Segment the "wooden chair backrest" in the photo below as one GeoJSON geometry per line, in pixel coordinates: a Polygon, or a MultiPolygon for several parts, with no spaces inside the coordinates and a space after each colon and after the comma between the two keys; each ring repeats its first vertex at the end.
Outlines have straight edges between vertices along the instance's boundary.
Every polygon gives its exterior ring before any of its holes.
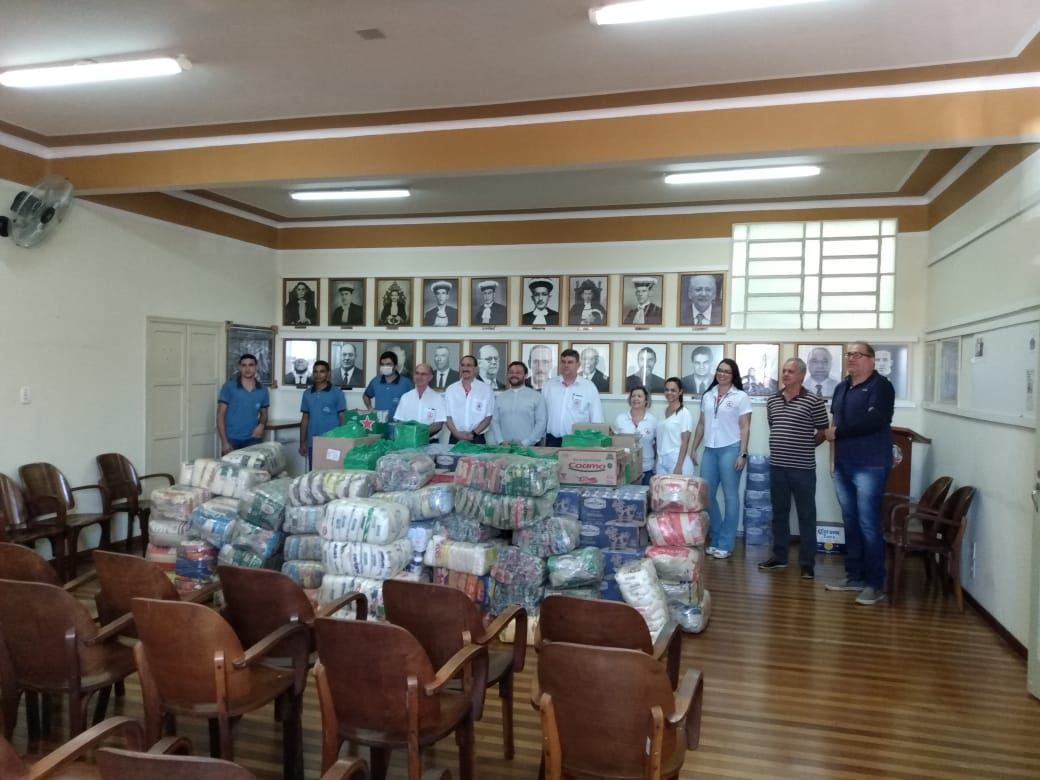
{"type": "Polygon", "coordinates": [[[314,618],[313,606],[300,586],[288,576],[278,571],[225,565],[218,565],[217,570],[226,605],[222,614],[246,646],[252,645],[274,630],[296,618],[309,624],[314,618]]]}
{"type": "Polygon", "coordinates": [[[384,582],[382,594],[385,613],[387,621],[404,628],[418,640],[435,668],[443,666],[463,645],[463,632],[469,631],[472,639],[483,635],[483,624],[478,606],[463,592],[453,586],[391,579],[384,582]]]}
{"type": "Polygon", "coordinates": [[[630,605],[620,602],[585,599],[567,596],[551,595],[544,600],[541,606],[538,627],[539,646],[551,642],[563,642],[638,650],[647,654],[653,654],[653,646],[647,624],[640,614],[630,605]]]}
{"type": "Polygon", "coordinates": [[[944,519],[950,521],[953,525],[935,525],[935,535],[951,548],[959,544],[965,530],[967,514],[976,492],[976,488],[971,486],[962,486],[952,493],[943,504],[940,514],[944,519]]]}
{"type": "Polygon", "coordinates": [[[96,457],[101,483],[108,489],[111,500],[118,500],[134,496],[140,496],[142,492],[142,486],[137,471],[129,459],[119,453],[104,453],[96,457]]]}
{"type": "Polygon", "coordinates": [[[936,479],[928,486],[922,494],[918,502],[918,506],[926,509],[937,510],[941,507],[953,482],[952,478],[948,476],[944,476],[936,479]]]}
{"type": "Polygon", "coordinates": [[[0,578],[21,581],[38,582],[61,587],[62,582],[60,577],[52,565],[32,549],[24,545],[0,542],[0,578]]]}
{"type": "Polygon", "coordinates": [[[21,487],[6,475],[0,473],[0,515],[2,530],[6,537],[6,528],[25,528],[29,525],[30,514],[25,495],[21,487]]]}
{"type": "Polygon", "coordinates": [[[68,509],[75,508],[75,501],[70,484],[64,474],[51,463],[39,462],[19,466],[19,476],[29,496],[46,495],[51,495],[63,502],[68,509]]]}
{"type": "Polygon", "coordinates": [[[151,780],[255,780],[255,774],[233,762],[211,757],[153,754],[110,748],[102,748],[95,753],[95,764],[102,780],[126,780],[130,778],[147,778],[151,780]]]}
{"type": "Polygon", "coordinates": [[[156,564],[141,557],[101,550],[93,550],[93,558],[100,590],[98,596],[99,614],[105,623],[131,612],[132,598],[147,598],[167,600],[179,600],[178,591],[167,575],[156,564]]]}

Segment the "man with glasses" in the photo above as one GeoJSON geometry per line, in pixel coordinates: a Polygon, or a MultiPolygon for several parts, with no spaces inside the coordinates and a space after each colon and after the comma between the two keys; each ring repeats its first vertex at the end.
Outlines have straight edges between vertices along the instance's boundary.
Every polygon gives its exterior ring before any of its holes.
{"type": "Polygon", "coordinates": [[[392,418],[396,421],[407,421],[420,423],[429,426],[430,442],[439,440],[439,433],[446,420],[446,406],[443,396],[430,386],[434,370],[427,364],[420,362],[413,371],[414,388],[402,396],[392,418]]]}
{"type": "Polygon", "coordinates": [[[853,342],[846,352],[848,375],[835,389],[831,407],[833,422],[824,434],[833,447],[834,483],[843,518],[846,542],[846,579],[839,583],[826,585],[827,590],[859,592],[855,603],[862,605],[875,605],[884,598],[885,569],[885,551],[880,516],[882,497],[892,463],[892,422],[895,394],[891,383],[875,370],[875,353],[872,346],[864,342],[853,342]]]}

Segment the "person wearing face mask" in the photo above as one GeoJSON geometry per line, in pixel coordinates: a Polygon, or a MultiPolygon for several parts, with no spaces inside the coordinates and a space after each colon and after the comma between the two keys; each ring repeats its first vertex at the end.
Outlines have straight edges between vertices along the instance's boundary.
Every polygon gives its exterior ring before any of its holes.
{"type": "Polygon", "coordinates": [[[413,389],[413,383],[408,378],[401,376],[398,372],[398,357],[393,351],[387,350],[380,355],[379,362],[379,369],[380,375],[370,381],[363,395],[363,399],[366,409],[375,409],[387,412],[387,418],[391,420],[403,395],[413,389]]]}

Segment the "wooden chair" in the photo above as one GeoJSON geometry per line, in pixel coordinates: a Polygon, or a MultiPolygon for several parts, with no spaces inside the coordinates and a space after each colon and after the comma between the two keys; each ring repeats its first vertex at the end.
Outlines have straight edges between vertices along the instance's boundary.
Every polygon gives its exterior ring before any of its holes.
{"type": "Polygon", "coordinates": [[[108,491],[103,485],[93,484],[72,487],[63,473],[52,464],[40,462],[19,466],[19,476],[30,498],[34,500],[44,496],[56,497],[65,508],[66,541],[69,564],[69,578],[75,574],[75,561],[79,546],[79,538],[83,529],[96,524],[100,529],[99,549],[111,549],[111,525],[113,513],[110,507],[108,491]],[[87,490],[98,491],[101,503],[101,512],[76,512],[76,493],[87,490]]]}
{"type": "Polygon", "coordinates": [[[96,748],[118,738],[133,751],[142,750],[144,745],[144,732],[138,721],[122,716],[107,719],[76,735],[47,755],[20,757],[7,739],[0,737],[0,777],[4,780],[39,780],[66,775],[66,770],[96,748]]]}
{"type": "Polygon", "coordinates": [[[273,648],[294,634],[307,631],[301,623],[286,624],[245,650],[229,624],[216,611],[199,604],[169,600],[133,598],[132,612],[140,641],[134,648],[141,684],[147,738],[151,743],[161,736],[164,719],[170,731],[177,715],[209,720],[211,756],[233,761],[232,726],[241,716],[275,701],[281,717],[283,737],[283,775],[288,780],[300,780],[303,776],[301,708],[306,678],[306,657],[299,651],[290,669],[275,669],[260,663],[273,648]]]}
{"type": "Polygon", "coordinates": [[[881,517],[883,525],[883,531],[887,536],[908,512],[919,509],[930,510],[938,510],[946,498],[954,478],[947,476],[936,478],[925,490],[916,502],[910,496],[885,492],[882,497],[882,508],[881,517]]]}
{"type": "Polygon", "coordinates": [[[687,751],[698,747],[704,682],[699,671],[687,670],[678,689],[673,691],[664,666],[644,652],[630,649],[555,642],[543,646],[539,652],[537,680],[532,692],[532,703],[540,710],[543,733],[543,761],[547,780],[573,779],[654,780],[678,777],[687,751]]]}
{"type": "Polygon", "coordinates": [[[63,582],[55,567],[41,556],[32,548],[8,542],[0,542],[0,579],[8,579],[21,581],[38,582],[54,585],[72,593],[96,576],[95,572],[89,572],[73,580],[63,582]]]}
{"type": "MultiPolygon", "coordinates": [[[[101,780],[127,780],[131,778],[147,778],[151,780],[256,780],[256,776],[248,770],[234,763],[217,758],[182,755],[164,755],[109,748],[103,748],[96,753],[95,760],[101,780]]],[[[369,775],[366,763],[359,759],[338,761],[321,776],[321,780],[368,780],[369,775]]]]}
{"type": "Polygon", "coordinates": [[[524,669],[526,650],[527,614],[523,607],[513,606],[501,614],[485,629],[480,610],[465,593],[451,586],[398,580],[386,580],[383,585],[383,601],[387,620],[406,629],[417,639],[435,666],[442,666],[465,645],[470,642],[488,647],[487,687],[498,684],[502,705],[503,754],[506,759],[514,758],[513,711],[514,675],[524,669]],[[508,647],[497,639],[509,623],[514,623],[514,643],[508,647]]]}
{"type": "Polygon", "coordinates": [[[129,549],[133,528],[133,520],[137,517],[142,541],[142,556],[146,553],[149,540],[148,529],[151,507],[151,501],[142,497],[144,481],[161,478],[166,480],[170,486],[175,484],[175,477],[168,473],[155,473],[138,476],[136,469],[128,458],[118,453],[104,453],[96,457],[99,473],[99,483],[105,487],[109,493],[110,507],[113,513],[125,512],[128,518],[127,533],[127,549],[129,549]]]}
{"type": "Polygon", "coordinates": [[[5,475],[0,474],[0,541],[26,546],[35,549],[36,541],[46,539],[51,545],[55,569],[63,580],[70,577],[67,562],[67,536],[65,505],[54,496],[28,497],[19,485],[5,475]]]}
{"type": "Polygon", "coordinates": [[[905,514],[886,537],[892,548],[893,562],[889,582],[892,604],[897,602],[906,556],[913,553],[923,553],[926,561],[926,575],[930,580],[933,568],[940,575],[936,578],[944,587],[947,581],[951,581],[958,609],[962,612],[964,608],[960,574],[960,559],[962,542],[967,523],[967,514],[976,492],[974,487],[962,486],[949,495],[938,510],[914,509],[905,514]]]}
{"type": "Polygon", "coordinates": [[[388,623],[317,618],[315,622],[319,661],[315,668],[322,721],[322,769],[328,769],[336,760],[343,742],[368,745],[373,780],[385,780],[391,750],[404,747],[408,749],[408,779],[419,780],[421,773],[420,750],[454,732],[458,747],[461,780],[476,780],[473,722],[481,715],[487,672],[487,648],[469,643],[437,670],[418,641],[405,628],[388,623]],[[447,685],[462,672],[464,684],[461,690],[451,690],[447,685]]]}
{"type": "Polygon", "coordinates": [[[659,661],[663,660],[673,688],[678,685],[682,648],[682,635],[676,621],[669,621],[660,632],[656,641],[652,641],[646,622],[634,608],[622,602],[584,599],[552,594],[542,602],[534,646],[539,652],[549,642],[563,642],[639,650],[659,661]]]}
{"type": "MultiPolygon", "coordinates": [[[[69,736],[75,736],[84,730],[89,699],[93,694],[98,693],[94,719],[95,725],[103,718],[112,686],[125,678],[136,669],[132,649],[116,641],[125,621],[119,621],[99,627],[80,601],[61,587],[49,584],[1,579],[0,584],[0,624],[3,628],[3,644],[10,667],[9,674],[12,680],[3,696],[3,711],[8,737],[14,730],[20,693],[63,696],[68,700],[69,736]]],[[[29,731],[31,739],[39,736],[30,698],[29,731]]]]}

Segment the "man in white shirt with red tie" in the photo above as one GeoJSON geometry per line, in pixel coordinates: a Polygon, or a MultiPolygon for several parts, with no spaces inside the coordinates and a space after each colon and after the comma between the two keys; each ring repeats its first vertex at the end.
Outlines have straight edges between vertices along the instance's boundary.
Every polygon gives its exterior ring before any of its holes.
{"type": "Polygon", "coordinates": [[[447,388],[444,395],[447,408],[446,424],[450,432],[449,442],[468,441],[480,444],[485,442],[484,434],[491,422],[495,407],[494,391],[488,383],[476,380],[477,360],[473,355],[465,355],[460,362],[460,371],[461,379],[447,388]]]}

